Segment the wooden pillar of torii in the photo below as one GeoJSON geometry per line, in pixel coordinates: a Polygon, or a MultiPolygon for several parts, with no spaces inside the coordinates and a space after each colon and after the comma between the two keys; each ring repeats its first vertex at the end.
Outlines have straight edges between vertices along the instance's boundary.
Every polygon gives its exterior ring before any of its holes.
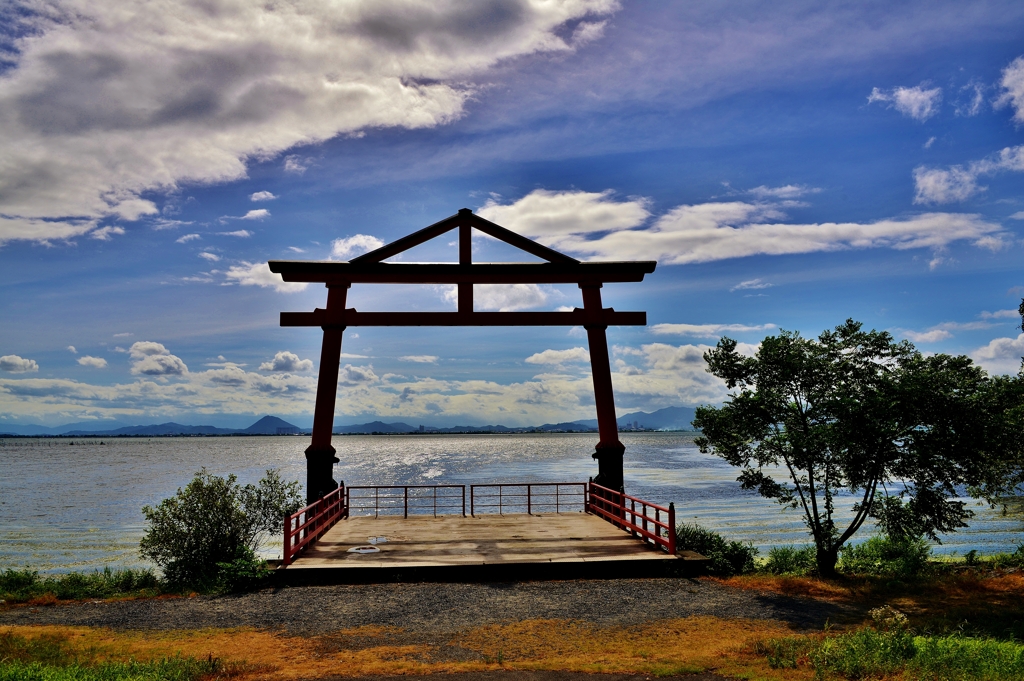
{"type": "Polygon", "coordinates": [[[602,307],[601,290],[604,283],[642,281],[645,275],[654,271],[656,262],[648,261],[584,263],[564,255],[473,214],[470,209],[461,209],[457,214],[403,238],[346,262],[269,261],[270,269],[288,282],[316,282],[325,284],[328,290],[327,307],[309,312],[281,312],[281,326],[318,326],[324,329],[311,443],[305,452],[307,460],[307,499],[312,502],[338,487],[333,478],[333,465],[339,461],[331,445],[343,332],[348,326],[582,326],[587,330],[600,438],[593,456],[598,462],[598,474],[594,482],[618,491],[623,485],[623,446],[618,437],[606,333],[608,325],[646,325],[646,312],[621,312],[602,307]],[[457,312],[362,312],[346,307],[348,289],[354,284],[455,284],[458,291],[457,312]],[[569,312],[476,312],[473,307],[473,284],[559,284],[576,283],[582,291],[583,307],[569,312]],[[384,260],[456,228],[459,232],[459,263],[388,263],[384,260]],[[541,263],[473,263],[471,245],[473,228],[545,260],[541,263]]]}

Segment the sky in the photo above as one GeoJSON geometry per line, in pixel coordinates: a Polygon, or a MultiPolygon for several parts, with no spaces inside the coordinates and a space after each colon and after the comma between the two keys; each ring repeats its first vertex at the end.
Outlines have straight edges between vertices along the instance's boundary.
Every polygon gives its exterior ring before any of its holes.
{"type": "MultiPolygon", "coordinates": [[[[648,326],[608,328],[617,412],[722,403],[728,390],[705,370],[702,354],[726,335],[751,354],[763,338],[785,329],[813,337],[850,317],[932,353],[967,354],[991,373],[1015,373],[1024,353],[1018,306],[1024,293],[1024,3],[1010,2],[617,2],[613,0],[282,0],[255,4],[239,0],[14,0],[0,8],[0,424],[142,424],[168,421],[242,427],[269,413],[306,427],[311,424],[321,339],[317,328],[280,328],[279,313],[325,306],[325,288],[285,283],[268,271],[268,259],[346,260],[466,209],[581,260],[657,260],[657,269],[641,283],[609,284],[603,290],[604,306],[648,312],[648,326]]],[[[586,333],[580,328],[361,328],[345,331],[335,422],[346,425],[375,418],[433,425],[529,425],[595,417],[586,333]]],[[[448,287],[355,285],[348,305],[362,311],[455,309],[448,287]]],[[[477,310],[558,310],[583,305],[574,286],[476,287],[477,310]]],[[[398,256],[404,262],[456,261],[459,252],[452,232],[398,256]]],[[[474,240],[474,261],[532,261],[526,254],[482,236],[474,240]]]]}

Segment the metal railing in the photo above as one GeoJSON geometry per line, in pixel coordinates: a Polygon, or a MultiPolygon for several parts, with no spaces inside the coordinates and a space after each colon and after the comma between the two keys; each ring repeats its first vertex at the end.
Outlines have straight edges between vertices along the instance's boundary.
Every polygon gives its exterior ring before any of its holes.
{"type": "Polygon", "coordinates": [[[286,566],[293,562],[294,557],[313,543],[342,518],[348,515],[345,487],[342,485],[315,502],[286,517],[284,523],[282,564],[286,566]]]}
{"type": "Polygon", "coordinates": [[[600,516],[636,537],[663,548],[671,555],[676,554],[675,513],[674,504],[670,503],[667,508],[590,482],[588,486],[588,512],[600,516]]]}
{"type": "Polygon", "coordinates": [[[470,515],[475,516],[478,509],[484,509],[484,513],[520,513],[549,512],[560,513],[564,510],[586,511],[587,501],[587,483],[571,482],[554,482],[552,483],[508,483],[476,484],[470,485],[470,515]]]}
{"type": "Polygon", "coordinates": [[[458,513],[466,516],[466,494],[465,485],[391,485],[389,486],[351,486],[346,489],[346,502],[350,515],[371,515],[375,517],[382,515],[401,515],[406,518],[411,514],[432,514],[435,518],[439,512],[443,515],[458,513]]]}

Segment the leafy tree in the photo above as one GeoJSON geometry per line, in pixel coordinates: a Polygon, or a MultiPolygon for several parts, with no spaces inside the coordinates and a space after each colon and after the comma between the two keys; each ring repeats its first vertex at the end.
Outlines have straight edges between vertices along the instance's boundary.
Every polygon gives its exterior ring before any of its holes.
{"type": "Polygon", "coordinates": [[[696,441],[702,452],[713,452],[741,470],[738,480],[744,489],[753,489],[783,505],[801,509],[814,541],[819,575],[834,576],[839,551],[871,515],[893,536],[938,538],[937,533],[956,531],[973,513],[955,499],[957,486],[979,482],[989,457],[986,448],[988,378],[969,358],[944,355],[925,357],[907,341],[895,342],[887,332],[863,331],[860,322],[849,321],[810,340],[787,330],[764,340],[754,358],[741,355],[734,340],[722,337],[716,348],[705,353],[709,373],[724,379],[732,393],[723,407],[699,407],[694,424],[703,434],[696,441]],[[841,527],[836,518],[837,495],[845,489],[854,495],[852,521],[841,527]]]}
{"type": "Polygon", "coordinates": [[[175,496],[165,499],[156,507],[144,506],[142,511],[149,525],[140,543],[140,554],[163,568],[165,578],[172,584],[208,589],[219,586],[225,577],[234,582],[254,575],[260,562],[255,553],[265,537],[282,527],[284,517],[301,507],[302,499],[298,482],[284,482],[273,468],[255,485],[239,485],[234,474],[225,478],[211,474],[203,467],[183,490],[179,488],[175,496]]]}

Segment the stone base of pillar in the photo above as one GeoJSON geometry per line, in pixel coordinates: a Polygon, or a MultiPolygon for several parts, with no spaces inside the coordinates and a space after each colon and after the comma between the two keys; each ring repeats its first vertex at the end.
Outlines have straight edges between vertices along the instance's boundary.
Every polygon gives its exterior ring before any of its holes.
{"type": "Polygon", "coordinates": [[[315,448],[311,446],[304,451],[307,461],[307,503],[313,503],[339,486],[333,478],[333,466],[340,461],[335,455],[336,451],[333,447],[315,448]]]}
{"type": "Polygon", "coordinates": [[[591,456],[598,461],[599,471],[593,482],[607,488],[618,491],[623,488],[623,458],[625,447],[620,443],[613,445],[598,445],[595,449],[595,453],[591,456]]]}

